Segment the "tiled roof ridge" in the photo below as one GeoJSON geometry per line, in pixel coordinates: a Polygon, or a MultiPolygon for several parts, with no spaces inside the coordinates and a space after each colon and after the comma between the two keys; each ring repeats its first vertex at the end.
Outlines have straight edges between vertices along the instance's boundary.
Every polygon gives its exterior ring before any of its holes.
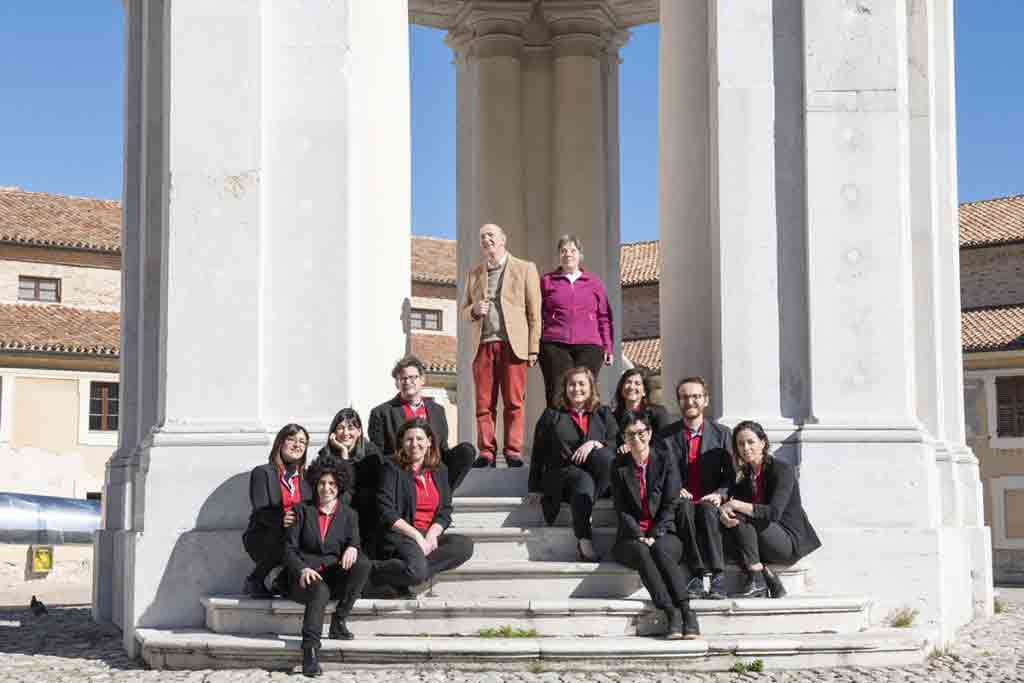
{"type": "Polygon", "coordinates": [[[67,199],[79,201],[99,202],[111,205],[120,208],[121,204],[121,200],[117,199],[109,199],[94,197],[90,197],[33,190],[27,190],[23,188],[15,186],[4,186],[0,185],[0,193],[43,195],[63,199],[67,199]]]}
{"type": "Polygon", "coordinates": [[[969,201],[959,203],[959,207],[968,206],[972,206],[991,203],[1024,199],[1024,193],[1017,193],[1019,194],[1014,194],[988,198],[969,201]]]}
{"type": "Polygon", "coordinates": [[[120,312],[87,309],[57,304],[23,303],[2,303],[0,307],[0,319],[3,323],[0,327],[0,351],[75,354],[115,357],[119,355],[120,331],[120,312]],[[92,338],[91,342],[79,342],[81,337],[92,338]]]}
{"type": "Polygon", "coordinates": [[[961,312],[963,313],[1000,310],[1007,310],[1019,308],[1024,308],[1024,302],[1008,304],[991,304],[966,307],[961,307],[961,312]]]}

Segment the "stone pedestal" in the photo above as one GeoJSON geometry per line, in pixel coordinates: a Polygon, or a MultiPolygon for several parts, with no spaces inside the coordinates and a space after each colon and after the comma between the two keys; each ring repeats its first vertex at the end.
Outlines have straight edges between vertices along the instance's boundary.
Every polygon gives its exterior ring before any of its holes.
{"type": "Polygon", "coordinates": [[[129,2],[124,251],[123,356],[121,446],[108,467],[103,528],[97,543],[95,616],[121,625],[128,650],[133,652],[135,628],[197,625],[203,620],[199,597],[214,591],[238,591],[247,563],[237,531],[246,524],[248,470],[265,462],[274,433],[286,422],[303,423],[320,443],[332,415],[340,406],[367,406],[390,392],[389,366],[406,350],[402,313],[409,294],[409,187],[408,18],[405,3],[309,2],[303,4],[177,1],[129,2]]]}

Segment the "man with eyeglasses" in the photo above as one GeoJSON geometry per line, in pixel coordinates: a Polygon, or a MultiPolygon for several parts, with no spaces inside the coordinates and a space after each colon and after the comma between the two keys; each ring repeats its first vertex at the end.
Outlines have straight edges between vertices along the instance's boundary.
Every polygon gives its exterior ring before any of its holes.
{"type": "Polygon", "coordinates": [[[373,408],[370,414],[367,433],[368,437],[388,458],[398,450],[397,435],[400,427],[409,420],[419,418],[426,420],[434,433],[442,460],[448,470],[450,488],[454,491],[462,482],[477,457],[476,448],[470,443],[460,443],[453,448],[448,447],[448,425],[444,409],[432,399],[421,394],[425,379],[425,366],[415,355],[407,355],[396,363],[392,371],[398,393],[391,399],[373,408]]]}
{"type": "Polygon", "coordinates": [[[677,384],[676,393],[682,419],[667,426],[659,435],[675,458],[681,475],[682,485],[677,513],[677,531],[683,541],[687,560],[693,576],[688,585],[690,598],[726,599],[727,595],[724,583],[725,562],[718,509],[736,476],[730,455],[731,433],[728,428],[703,416],[710,400],[707,383],[701,376],[685,377],[677,384]],[[705,593],[703,577],[710,574],[709,588],[705,593]]]}

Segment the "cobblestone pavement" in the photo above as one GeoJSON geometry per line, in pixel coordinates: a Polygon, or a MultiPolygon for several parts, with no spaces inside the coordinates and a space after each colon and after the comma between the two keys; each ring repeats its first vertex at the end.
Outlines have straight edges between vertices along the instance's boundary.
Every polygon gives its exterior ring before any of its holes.
{"type": "MultiPolygon", "coordinates": [[[[433,670],[330,670],[319,680],[352,683],[553,683],[606,683],[642,681],[662,682],[697,681],[708,683],[791,682],[879,683],[904,681],[1002,683],[1024,680],[1024,588],[1004,588],[1000,590],[1003,612],[989,619],[980,620],[963,629],[955,645],[944,653],[936,653],[924,665],[886,669],[859,668],[786,672],[746,673],[643,674],[638,672],[606,673],[449,672],[433,670]]],[[[0,683],[36,683],[64,681],[171,681],[213,683],[246,683],[260,681],[305,680],[293,674],[257,670],[172,672],[146,670],[142,663],[129,660],[120,648],[120,635],[116,628],[92,624],[87,608],[53,608],[46,617],[35,618],[29,610],[0,610],[0,683]]]]}

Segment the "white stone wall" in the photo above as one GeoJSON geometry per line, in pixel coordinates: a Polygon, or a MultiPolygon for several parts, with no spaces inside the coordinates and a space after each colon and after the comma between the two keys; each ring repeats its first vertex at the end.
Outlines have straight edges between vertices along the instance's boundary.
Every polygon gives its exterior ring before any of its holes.
{"type": "Polygon", "coordinates": [[[965,308],[994,305],[1007,305],[1024,303],[1024,244],[989,248],[964,250],[960,251],[961,297],[961,305],[965,308]]]}
{"type": "Polygon", "coordinates": [[[18,303],[18,276],[29,276],[61,279],[61,305],[113,311],[120,310],[120,271],[107,269],[5,260],[0,262],[0,303],[18,303]]]}

